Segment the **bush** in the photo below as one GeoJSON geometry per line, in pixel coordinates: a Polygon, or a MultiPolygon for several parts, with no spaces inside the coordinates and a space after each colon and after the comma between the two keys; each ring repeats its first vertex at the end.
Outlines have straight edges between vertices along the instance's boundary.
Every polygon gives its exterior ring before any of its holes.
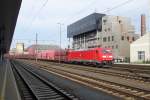
{"type": "Polygon", "coordinates": [[[150,61],[148,60],[141,62],[145,64],[150,64],[150,61]]]}

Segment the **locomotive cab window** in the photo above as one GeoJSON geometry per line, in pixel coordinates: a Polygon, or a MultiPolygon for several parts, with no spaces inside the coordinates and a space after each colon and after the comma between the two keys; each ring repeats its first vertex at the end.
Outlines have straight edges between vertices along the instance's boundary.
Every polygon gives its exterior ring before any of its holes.
{"type": "Polygon", "coordinates": [[[111,53],[111,50],[105,50],[105,49],[102,51],[104,54],[111,53]]]}

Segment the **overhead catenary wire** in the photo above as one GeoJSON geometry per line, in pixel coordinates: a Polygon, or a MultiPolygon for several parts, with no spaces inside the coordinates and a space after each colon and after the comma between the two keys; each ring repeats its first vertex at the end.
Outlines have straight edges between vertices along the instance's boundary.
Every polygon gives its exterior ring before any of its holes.
{"type": "Polygon", "coordinates": [[[24,32],[25,34],[28,30],[29,31],[37,17],[39,16],[39,14],[46,5],[48,2],[48,0],[46,0],[37,12],[33,17],[29,24],[29,25],[25,31],[24,32]]]}
{"type": "Polygon", "coordinates": [[[105,13],[113,10],[121,7],[132,2],[132,1],[136,1],[134,0],[128,0],[115,6],[111,8],[107,8],[106,10],[102,11],[102,13],[105,13]]]}
{"type": "MultiPolygon", "coordinates": [[[[97,2],[97,0],[95,0],[89,4],[75,13],[70,16],[75,16],[80,14],[85,11],[90,7],[88,6],[91,6],[97,2]]],[[[70,17],[64,20],[66,21],[63,22],[69,21],[67,20],[72,19],[72,17],[70,17]]]]}
{"type": "MultiPolygon", "coordinates": [[[[99,12],[104,13],[109,12],[116,9],[126,5],[136,0],[128,0],[126,1],[121,3],[115,6],[110,8],[106,8],[105,10],[99,12]]],[[[85,8],[89,7],[89,5],[87,6],[76,13],[73,14],[73,17],[70,17],[64,21],[64,24],[66,20],[67,21],[71,19],[72,19],[82,13],[86,11],[87,9],[85,8]],[[75,15],[76,15],[76,16],[75,16],[75,15]]],[[[91,6],[95,3],[97,2],[95,1],[91,3],[90,6],[91,6]]],[[[95,7],[94,12],[98,12],[98,11],[95,7]],[[96,10],[95,11],[95,9],[96,9],[96,10]]]]}

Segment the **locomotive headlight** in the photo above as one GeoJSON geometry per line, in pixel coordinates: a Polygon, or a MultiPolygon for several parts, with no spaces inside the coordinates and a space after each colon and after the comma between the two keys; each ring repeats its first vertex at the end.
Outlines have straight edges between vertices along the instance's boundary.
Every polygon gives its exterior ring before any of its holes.
{"type": "Polygon", "coordinates": [[[106,58],[106,56],[101,56],[104,58],[106,58]]]}
{"type": "Polygon", "coordinates": [[[112,58],[112,56],[109,56],[109,58],[112,58]]]}

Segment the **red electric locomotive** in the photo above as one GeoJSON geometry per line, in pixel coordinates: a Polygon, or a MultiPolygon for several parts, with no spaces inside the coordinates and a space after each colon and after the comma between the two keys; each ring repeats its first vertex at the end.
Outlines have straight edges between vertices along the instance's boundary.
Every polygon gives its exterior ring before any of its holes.
{"type": "Polygon", "coordinates": [[[88,64],[92,64],[97,66],[110,65],[113,63],[113,58],[112,54],[111,49],[105,48],[94,48],[92,49],[86,50],[70,51],[69,51],[67,55],[68,61],[69,62],[78,62],[88,64]]]}

